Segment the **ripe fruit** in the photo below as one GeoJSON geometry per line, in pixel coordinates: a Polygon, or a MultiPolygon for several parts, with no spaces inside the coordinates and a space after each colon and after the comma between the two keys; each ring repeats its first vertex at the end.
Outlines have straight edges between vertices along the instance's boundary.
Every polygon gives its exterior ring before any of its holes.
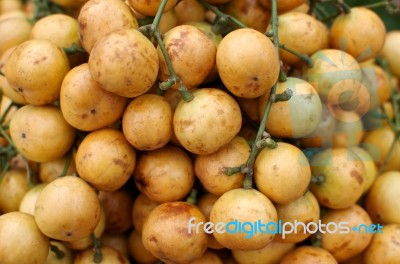
{"type": "Polygon", "coordinates": [[[137,165],[134,172],[134,180],[137,188],[151,200],[158,203],[177,201],[183,198],[189,193],[193,186],[195,178],[193,170],[193,163],[187,154],[181,149],[175,146],[167,145],[165,147],[155,150],[142,153],[137,162],[137,165]]]}
{"type": "Polygon", "coordinates": [[[132,221],[135,231],[141,234],[143,226],[147,218],[151,211],[159,205],[158,203],[152,201],[146,196],[142,193],[140,193],[136,198],[134,201],[132,209],[132,221]]]}
{"type": "Polygon", "coordinates": [[[23,199],[25,195],[30,189],[27,180],[27,175],[26,171],[20,170],[10,170],[5,173],[1,179],[0,184],[0,212],[5,213],[14,211],[18,211],[20,204],[23,199]]]}
{"type": "Polygon", "coordinates": [[[88,64],[84,63],[72,69],[65,77],[62,84],[60,94],[60,107],[65,120],[72,126],[80,130],[87,131],[91,131],[99,129],[112,124],[118,120],[122,115],[127,103],[127,99],[112,93],[104,90],[91,76],[88,64]]]}
{"type": "Polygon", "coordinates": [[[381,55],[387,60],[391,71],[395,76],[400,77],[400,71],[399,62],[400,61],[395,58],[399,58],[400,52],[398,48],[400,41],[400,30],[395,30],[388,32],[386,35],[386,39],[384,43],[384,45],[381,51],[381,55]]]}
{"type": "Polygon", "coordinates": [[[311,172],[307,158],[297,147],[287,143],[279,142],[277,147],[273,149],[266,147],[257,156],[254,166],[254,180],[258,190],[261,192],[274,202],[280,204],[288,204],[299,198],[307,191],[311,178],[311,172]],[[292,166],[286,166],[289,162],[292,166]]]}
{"type": "Polygon", "coordinates": [[[89,59],[89,68],[93,79],[99,83],[103,89],[121,96],[130,98],[139,96],[147,92],[155,82],[159,68],[159,62],[156,50],[152,43],[145,36],[135,29],[120,29],[114,31],[99,39],[90,54],[89,59]]]}
{"type": "Polygon", "coordinates": [[[221,222],[225,224],[225,233],[214,231],[213,235],[220,244],[229,249],[234,250],[252,250],[261,249],[271,242],[274,237],[274,226],[264,226],[272,222],[278,223],[277,212],[271,201],[264,195],[260,192],[254,189],[237,188],[229,191],[225,193],[217,200],[212,209],[210,216],[210,220],[215,225],[221,222]],[[263,233],[259,230],[256,232],[254,224],[258,221],[264,225],[263,233]],[[237,222],[233,233],[228,230],[234,230],[227,225],[231,222],[237,222]],[[241,223],[241,227],[236,226],[241,223]]]}
{"type": "Polygon", "coordinates": [[[364,61],[375,57],[380,51],[384,45],[386,33],[385,25],[379,16],[374,12],[367,8],[361,7],[353,7],[349,14],[341,14],[335,19],[331,27],[331,37],[330,42],[332,47],[334,48],[343,50],[351,55],[359,61],[364,61]]]}
{"type": "MultiPolygon", "coordinates": [[[[345,86],[354,88],[352,89],[357,89],[362,79],[362,73],[356,60],[349,54],[343,51],[335,49],[325,49],[316,52],[310,57],[313,61],[313,66],[306,71],[306,76],[308,80],[318,92],[323,102],[332,103],[328,99],[329,94],[333,93],[338,95],[331,97],[335,99],[340,96],[340,92],[346,91],[345,86]]],[[[354,94],[352,98],[357,98],[357,94],[354,94]]],[[[333,103],[337,103],[336,99],[333,103]]]]}
{"type": "MultiPolygon", "coordinates": [[[[215,56],[217,49],[213,41],[204,33],[202,31],[191,25],[181,25],[176,27],[175,27],[165,33],[163,40],[166,50],[170,58],[172,66],[176,74],[185,86],[190,89],[199,86],[211,72],[215,65],[215,56]]],[[[157,52],[160,63],[159,77],[161,81],[166,81],[171,77],[164,57],[159,46],[157,48],[157,52]]],[[[178,84],[173,87],[175,88],[179,88],[178,84]]]]}
{"type": "Polygon", "coordinates": [[[75,137],[75,130],[65,121],[59,108],[52,106],[41,106],[27,105],[18,109],[11,119],[10,126],[10,135],[16,147],[21,154],[30,160],[38,162],[42,162],[54,160],[63,157],[73,144],[75,137]]]}
{"type": "Polygon", "coordinates": [[[218,47],[216,61],[218,72],[222,81],[228,90],[236,96],[247,98],[255,98],[268,93],[277,80],[279,75],[280,66],[276,50],[272,43],[265,35],[254,29],[245,28],[245,29],[234,30],[223,38],[218,47]]]}
{"type": "Polygon", "coordinates": [[[173,121],[173,112],[172,108],[167,100],[161,96],[150,94],[144,94],[132,100],[126,108],[122,118],[122,127],[124,135],[130,144],[139,150],[152,150],[160,148],[166,145],[171,140],[173,132],[172,119],[173,121]]]}
{"type": "Polygon", "coordinates": [[[365,168],[363,163],[358,156],[346,148],[336,148],[332,149],[328,148],[317,153],[310,162],[311,166],[312,175],[317,176],[323,176],[325,180],[321,183],[311,183],[310,189],[316,197],[321,205],[334,209],[343,209],[355,204],[357,200],[361,197],[364,188],[365,180],[365,168]]]}
{"type": "Polygon", "coordinates": [[[369,244],[373,236],[373,235],[368,228],[372,223],[371,219],[365,210],[360,206],[355,204],[345,209],[335,210],[328,210],[321,218],[322,224],[325,224],[327,229],[326,233],[321,235],[322,236],[321,243],[321,248],[322,248],[328,251],[334,256],[336,260],[342,262],[362,252],[369,244]],[[329,227],[330,223],[337,223],[335,224],[345,223],[349,229],[348,233],[341,234],[339,230],[332,232],[335,228],[329,227]],[[359,227],[356,231],[352,230],[353,227],[359,227]]]}
{"type": "MultiPolygon", "coordinates": [[[[147,0],[128,0],[130,6],[137,11],[142,14],[148,16],[155,16],[159,7],[161,3],[161,0],[145,1],[147,0]]],[[[169,10],[175,6],[177,2],[177,0],[168,0],[163,11],[165,12],[169,10]]]]}
{"type": "Polygon", "coordinates": [[[240,130],[242,119],[240,109],[238,104],[230,95],[223,91],[215,88],[203,88],[193,92],[194,99],[189,102],[180,101],[175,111],[173,122],[175,135],[184,148],[193,153],[198,154],[210,154],[215,152],[223,146],[229,143],[237,134],[240,130]]]}
{"type": "Polygon", "coordinates": [[[400,258],[399,238],[400,236],[400,225],[396,224],[390,224],[384,226],[381,230],[381,232],[375,234],[369,246],[365,251],[364,259],[364,263],[367,264],[384,263],[393,264],[397,263],[400,258]]]}
{"type": "Polygon", "coordinates": [[[207,221],[204,216],[196,206],[185,202],[177,201],[179,202],[169,202],[161,204],[152,211],[149,216],[143,227],[142,234],[143,245],[148,250],[156,257],[163,261],[168,261],[178,263],[188,263],[202,256],[207,248],[207,236],[203,228],[199,228],[197,232],[195,227],[189,229],[188,224],[190,219],[194,218],[193,224],[207,221]]]}
{"type": "Polygon", "coordinates": [[[0,216],[0,263],[8,264],[9,263],[29,264],[36,263],[44,263],[49,253],[49,239],[44,235],[42,233],[36,225],[34,217],[28,214],[20,212],[10,212],[0,216]]]}
{"type": "MultiPolygon", "coordinates": [[[[117,250],[111,247],[105,245],[101,247],[102,257],[102,262],[110,264],[128,264],[130,263],[127,257],[125,256],[117,250]]],[[[93,260],[93,248],[89,248],[87,249],[79,252],[76,256],[74,260],[74,264],[80,264],[95,263],[93,260]]]]}
{"type": "Polygon", "coordinates": [[[67,57],[62,49],[52,42],[48,40],[40,40],[36,39],[23,42],[12,52],[5,64],[4,69],[5,75],[10,86],[25,98],[28,103],[35,105],[45,105],[51,103],[59,98],[61,85],[64,77],[70,69],[69,62],[67,57]]]}
{"type": "Polygon", "coordinates": [[[90,133],[83,140],[79,146],[75,158],[76,168],[80,177],[91,184],[98,189],[104,191],[114,191],[118,189],[126,183],[134,170],[136,159],[136,152],[127,141],[121,131],[109,128],[103,128],[90,133]]]}
{"type": "Polygon", "coordinates": [[[71,176],[64,176],[51,182],[43,189],[38,198],[35,206],[34,217],[39,228],[44,234],[50,238],[65,241],[71,241],[81,239],[91,234],[96,227],[100,219],[100,203],[95,192],[92,187],[79,177],[71,176]]]}
{"type": "Polygon", "coordinates": [[[100,38],[117,29],[138,29],[138,23],[128,6],[123,1],[117,0],[89,0],[84,4],[80,10],[78,18],[80,38],[83,48],[89,53],[91,53],[93,47],[100,38]]]}
{"type": "Polygon", "coordinates": [[[0,57],[8,49],[12,47],[20,44],[29,39],[30,34],[32,26],[27,19],[21,18],[11,18],[7,19],[0,20],[0,33],[2,37],[0,41],[0,57]]]}
{"type": "Polygon", "coordinates": [[[241,137],[237,137],[214,153],[206,155],[198,155],[195,159],[194,167],[196,176],[197,176],[204,187],[208,192],[219,196],[232,189],[238,188],[242,186],[245,175],[240,172],[229,176],[224,173],[224,169],[230,167],[239,167],[246,162],[250,154],[250,147],[245,139],[241,137]]]}
{"type": "Polygon", "coordinates": [[[282,259],[281,264],[304,264],[317,263],[332,264],[336,264],[338,263],[332,255],[327,251],[321,248],[309,246],[302,246],[296,248],[291,251],[282,259]]]}
{"type": "Polygon", "coordinates": [[[258,250],[232,250],[232,254],[234,258],[238,263],[243,264],[271,264],[280,263],[280,262],[286,254],[295,248],[295,243],[281,243],[273,241],[263,248],[258,250]]]}
{"type": "Polygon", "coordinates": [[[400,224],[400,218],[398,213],[400,209],[400,204],[398,198],[398,189],[400,185],[400,172],[396,171],[387,171],[377,177],[367,194],[365,201],[365,207],[371,218],[375,222],[383,224],[400,224]]]}
{"type": "MultiPolygon", "coordinates": [[[[298,78],[287,78],[287,82],[279,82],[277,88],[277,94],[282,93],[290,89],[293,95],[289,101],[277,102],[272,105],[266,126],[267,131],[272,135],[277,137],[292,138],[300,138],[308,135],[316,129],[321,119],[322,111],[321,101],[317,93],[317,92],[311,84],[298,78]]],[[[259,98],[258,107],[259,116],[263,117],[269,98],[269,92],[259,98]]]]}
{"type": "MultiPolygon", "coordinates": [[[[310,55],[324,48],[324,41],[327,37],[327,33],[322,23],[315,18],[307,14],[298,12],[288,12],[279,16],[279,23],[278,28],[280,44],[284,45],[288,48],[302,54],[310,55]]],[[[282,49],[280,51],[280,57],[283,62],[288,64],[293,65],[301,61],[300,58],[282,49]]]]}

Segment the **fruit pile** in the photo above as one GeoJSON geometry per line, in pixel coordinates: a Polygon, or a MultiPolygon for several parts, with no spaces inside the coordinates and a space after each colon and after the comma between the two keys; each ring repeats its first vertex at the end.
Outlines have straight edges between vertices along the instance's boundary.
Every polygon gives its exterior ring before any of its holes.
{"type": "Polygon", "coordinates": [[[391,30],[373,8],[382,5],[393,17],[399,10],[398,1],[386,1],[368,6],[350,6],[341,0],[326,1],[312,0],[118,0],[0,0],[0,264],[71,263],[149,263],[328,264],[400,264],[400,28],[391,30]]]}

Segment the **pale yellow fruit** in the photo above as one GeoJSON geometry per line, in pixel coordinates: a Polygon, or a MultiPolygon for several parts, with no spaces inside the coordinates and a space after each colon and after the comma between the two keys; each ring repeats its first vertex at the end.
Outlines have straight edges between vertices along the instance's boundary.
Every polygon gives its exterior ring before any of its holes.
{"type": "Polygon", "coordinates": [[[395,76],[400,77],[400,64],[398,59],[397,59],[400,55],[400,49],[399,51],[398,47],[400,44],[400,30],[395,30],[388,32],[386,35],[386,39],[383,47],[381,51],[381,55],[387,60],[391,71],[395,76]]]}
{"type": "Polygon", "coordinates": [[[26,18],[21,18],[15,17],[17,18],[12,18],[4,19],[0,21],[0,35],[2,36],[0,40],[0,56],[8,49],[12,47],[20,44],[29,39],[30,34],[32,26],[26,18]]]}
{"type": "Polygon", "coordinates": [[[96,44],[89,57],[89,67],[92,78],[100,84],[105,90],[116,94],[120,96],[131,98],[136,97],[145,93],[149,90],[156,81],[159,68],[159,61],[156,50],[152,43],[141,33],[135,29],[120,29],[114,31],[100,39],[96,44]]]}
{"type": "Polygon", "coordinates": [[[18,211],[20,204],[24,197],[28,192],[30,188],[27,181],[27,174],[25,170],[8,170],[3,176],[0,182],[0,212],[5,213],[14,211],[18,211]]]}

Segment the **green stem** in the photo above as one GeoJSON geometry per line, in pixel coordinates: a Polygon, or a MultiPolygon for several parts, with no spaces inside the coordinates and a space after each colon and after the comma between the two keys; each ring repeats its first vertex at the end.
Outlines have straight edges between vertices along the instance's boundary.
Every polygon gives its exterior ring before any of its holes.
{"type": "Polygon", "coordinates": [[[390,2],[386,0],[385,1],[373,3],[365,5],[363,5],[363,7],[371,9],[382,7],[385,7],[390,6],[390,2]]]}
{"type": "Polygon", "coordinates": [[[11,102],[4,111],[1,117],[0,118],[0,125],[3,125],[3,121],[4,122],[7,115],[13,106],[15,106],[15,104],[11,102]]]}
{"type": "Polygon", "coordinates": [[[34,178],[34,174],[30,166],[29,165],[29,161],[25,158],[23,156],[23,159],[24,161],[27,174],[27,180],[28,184],[31,188],[35,186],[37,184],[34,178]]]}
{"type": "MultiPolygon", "coordinates": [[[[184,85],[180,79],[176,74],[174,70],[170,59],[164,44],[162,40],[158,29],[157,28],[154,32],[154,37],[155,37],[162,52],[169,72],[170,74],[170,78],[167,82],[168,84],[174,84],[179,83],[179,91],[184,101],[188,102],[192,100],[193,99],[193,95],[189,92],[185,85],[184,85]]],[[[166,83],[165,81],[159,85],[161,89],[165,88],[165,84],[164,86],[162,85],[166,83]]]]}
{"type": "Polygon", "coordinates": [[[79,47],[78,47],[76,43],[73,43],[70,47],[66,48],[63,48],[64,52],[67,54],[84,53],[85,53],[87,52],[83,49],[79,47]]]}
{"type": "Polygon", "coordinates": [[[246,28],[247,26],[235,18],[220,11],[217,7],[213,6],[205,1],[206,0],[197,0],[202,6],[211,11],[218,17],[223,18],[225,18],[231,21],[235,24],[240,28],[246,28]]]}
{"type": "Polygon", "coordinates": [[[197,197],[198,193],[197,189],[193,188],[190,194],[186,200],[186,202],[193,204],[196,204],[197,200],[197,197]]]}
{"type": "Polygon", "coordinates": [[[103,255],[101,250],[101,246],[102,246],[101,240],[97,239],[94,233],[93,232],[91,236],[93,243],[94,250],[93,261],[95,263],[101,263],[103,259],[103,255]]]}
{"type": "Polygon", "coordinates": [[[323,175],[312,175],[311,179],[311,183],[313,183],[319,185],[323,184],[325,181],[325,176],[323,175]]]}
{"type": "Polygon", "coordinates": [[[308,67],[312,67],[313,66],[313,62],[311,58],[308,56],[304,54],[302,54],[287,47],[283,44],[280,44],[279,47],[284,50],[298,57],[303,61],[305,62],[308,67]]]}
{"type": "Polygon", "coordinates": [[[71,162],[72,156],[72,150],[67,153],[65,163],[62,171],[60,175],[60,177],[66,176],[67,172],[71,162]]]}
{"type": "Polygon", "coordinates": [[[168,1],[169,0],[162,0],[158,9],[155,17],[152,24],[152,31],[154,32],[159,29],[159,25],[161,18],[162,15],[166,5],[168,1]]]}
{"type": "Polygon", "coordinates": [[[6,139],[8,143],[12,148],[16,149],[14,144],[11,138],[10,137],[1,125],[0,126],[0,134],[6,139]]]}
{"type": "Polygon", "coordinates": [[[396,135],[392,142],[388,152],[379,170],[378,175],[380,175],[385,169],[389,160],[389,159],[393,153],[394,149],[396,145],[400,139],[400,136],[396,135]]]}
{"type": "Polygon", "coordinates": [[[65,253],[59,249],[56,245],[52,245],[50,242],[50,250],[56,254],[57,259],[61,259],[65,257],[65,253]]]}
{"type": "Polygon", "coordinates": [[[350,14],[351,12],[351,7],[347,4],[343,1],[345,0],[336,0],[334,1],[337,8],[340,12],[346,14],[350,14]]]}

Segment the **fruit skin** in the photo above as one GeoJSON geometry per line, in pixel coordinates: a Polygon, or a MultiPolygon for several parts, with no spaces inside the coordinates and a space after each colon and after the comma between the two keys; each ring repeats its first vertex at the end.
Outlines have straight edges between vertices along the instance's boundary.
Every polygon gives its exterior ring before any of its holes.
{"type": "MultiPolygon", "coordinates": [[[[164,44],[171,61],[172,66],[176,74],[185,86],[190,89],[195,88],[201,84],[211,72],[215,65],[215,55],[217,51],[216,46],[211,38],[201,30],[191,25],[179,25],[166,32],[163,39],[164,44]]],[[[166,81],[171,77],[164,57],[159,45],[157,48],[157,52],[160,64],[159,77],[161,81],[166,81]]],[[[173,86],[174,90],[179,88],[179,84],[173,86]]]]}
{"type": "Polygon", "coordinates": [[[336,260],[341,262],[349,259],[364,251],[367,247],[372,239],[373,235],[365,226],[369,227],[372,223],[371,219],[366,211],[360,206],[355,204],[345,209],[335,210],[328,210],[321,218],[322,223],[328,226],[331,223],[336,223],[347,222],[347,226],[351,228],[355,226],[360,226],[365,225],[364,227],[360,227],[358,232],[349,231],[349,233],[341,234],[338,232],[331,233],[327,232],[321,235],[322,236],[321,243],[321,248],[322,248],[328,251],[334,256],[336,260]]]}
{"type": "Polygon", "coordinates": [[[273,241],[262,249],[249,251],[239,250],[233,250],[232,253],[233,256],[236,261],[241,264],[275,264],[280,262],[286,254],[295,248],[295,243],[281,243],[273,241]]]}
{"type": "Polygon", "coordinates": [[[0,216],[0,263],[7,264],[12,264],[16,263],[21,264],[40,264],[44,263],[48,255],[49,249],[49,240],[39,229],[36,224],[33,216],[22,212],[10,212],[0,216]]]}
{"type": "Polygon", "coordinates": [[[226,145],[220,148],[217,152],[207,155],[198,155],[195,159],[194,167],[195,171],[195,174],[202,184],[205,189],[210,193],[220,196],[229,190],[241,187],[245,177],[244,173],[237,173],[229,176],[224,173],[223,169],[227,167],[236,167],[240,166],[246,162],[250,154],[250,147],[245,139],[237,136],[230,142],[226,145]]]}
{"type": "Polygon", "coordinates": [[[63,157],[73,144],[75,137],[75,129],[70,126],[65,120],[59,108],[52,106],[43,106],[25,105],[17,110],[13,116],[10,123],[10,136],[19,152],[25,157],[32,161],[43,162],[54,160],[63,157]]]}
{"type": "Polygon", "coordinates": [[[381,55],[388,61],[389,67],[391,71],[395,76],[400,77],[400,63],[398,59],[400,55],[400,51],[398,48],[400,44],[400,30],[394,30],[387,33],[385,43],[381,51],[381,55]]]}
{"type": "Polygon", "coordinates": [[[18,211],[20,205],[25,195],[25,194],[29,192],[30,188],[27,181],[27,175],[26,171],[22,170],[8,170],[2,177],[0,184],[0,212],[5,213],[14,211],[18,211]]]}
{"type": "Polygon", "coordinates": [[[175,111],[173,121],[174,131],[177,138],[184,148],[195,154],[210,154],[215,152],[223,146],[227,144],[237,135],[240,130],[242,122],[242,118],[240,108],[236,101],[227,93],[221,90],[214,88],[202,88],[193,92],[194,99],[189,102],[180,101],[175,111]]]}
{"type": "MultiPolygon", "coordinates": [[[[249,222],[253,224],[258,221],[264,224],[278,221],[276,209],[270,200],[262,193],[254,189],[237,188],[229,191],[225,193],[217,200],[212,209],[209,220],[215,224],[221,222],[225,223],[225,228],[228,229],[227,223],[237,220],[241,224],[249,222]]],[[[214,232],[213,234],[217,241],[226,248],[233,250],[252,250],[261,249],[271,242],[275,235],[273,232],[267,232],[264,227],[264,234],[253,229],[253,234],[241,232],[228,233],[226,229],[224,233],[214,232]]],[[[274,230],[274,227],[269,227],[269,230],[274,230]]]]}
{"type": "MultiPolygon", "coordinates": [[[[277,94],[282,93],[287,90],[291,90],[292,96],[289,101],[277,102],[272,105],[266,126],[267,131],[273,136],[287,138],[302,138],[312,133],[317,128],[322,116],[322,106],[320,98],[313,86],[309,83],[303,80],[297,78],[289,77],[286,82],[279,82],[277,88],[277,94]]],[[[266,106],[269,100],[269,92],[259,98],[258,107],[259,116],[262,117],[264,114],[266,106]]]]}
{"type": "Polygon", "coordinates": [[[117,29],[138,29],[138,22],[127,5],[123,1],[117,0],[89,0],[84,4],[80,10],[78,18],[80,39],[84,49],[90,54],[95,44],[100,38],[117,29]]]}
{"type": "Polygon", "coordinates": [[[131,101],[125,110],[122,119],[122,129],[125,136],[129,143],[137,149],[140,150],[151,150],[158,149],[166,145],[171,140],[173,132],[173,127],[172,123],[173,117],[173,110],[169,103],[164,97],[151,94],[144,94],[131,101]]]}
{"type": "MultiPolygon", "coordinates": [[[[103,263],[112,264],[128,264],[130,263],[127,257],[117,250],[109,246],[104,245],[101,247],[102,255],[102,261],[103,263]]],[[[93,261],[93,248],[90,248],[83,251],[80,251],[76,256],[73,263],[76,264],[81,264],[96,263],[94,262],[93,261]]]]}
{"type": "Polygon", "coordinates": [[[400,217],[398,213],[400,209],[399,191],[400,185],[400,171],[387,171],[387,172],[380,174],[373,183],[371,187],[367,193],[366,198],[364,204],[367,211],[371,217],[373,222],[377,222],[383,224],[400,224],[400,217]]]}
{"type": "MultiPolygon", "coordinates": [[[[161,4],[161,0],[154,0],[150,1],[146,0],[128,0],[130,6],[141,14],[148,16],[155,16],[160,5],[161,4]]],[[[166,12],[171,9],[176,5],[177,1],[178,0],[168,0],[163,11],[166,12]]]]}
{"type": "Polygon", "coordinates": [[[110,128],[104,128],[92,132],[85,137],[79,146],[75,158],[76,170],[81,177],[99,190],[106,191],[115,191],[124,185],[129,179],[135,168],[136,162],[136,151],[128,142],[121,131],[110,128]]]}
{"type": "Polygon", "coordinates": [[[334,49],[323,49],[325,50],[320,50],[311,55],[311,59],[313,60],[313,67],[306,69],[306,78],[315,88],[320,96],[322,102],[326,102],[330,104],[328,97],[329,93],[334,93],[338,91],[342,91],[342,86],[351,86],[355,91],[361,83],[362,77],[362,73],[359,65],[355,59],[349,54],[343,51],[334,49]]]}
{"type": "Polygon", "coordinates": [[[20,44],[28,40],[31,32],[32,26],[27,19],[15,17],[16,18],[11,18],[0,20],[0,33],[2,37],[0,40],[0,56],[2,56],[6,50],[12,47],[20,44]]]}
{"type": "Polygon", "coordinates": [[[191,204],[181,201],[164,203],[155,208],[150,214],[143,227],[142,234],[143,246],[155,256],[161,260],[177,263],[188,263],[202,256],[207,248],[207,235],[201,227],[197,233],[194,226],[189,234],[188,223],[191,218],[195,218],[194,224],[201,222],[206,222],[205,217],[197,207],[191,204]]]}
{"type": "Polygon", "coordinates": [[[335,258],[327,251],[321,248],[309,246],[303,246],[295,248],[291,251],[282,259],[281,264],[317,264],[321,263],[328,264],[338,264],[335,258]]]}
{"type": "Polygon", "coordinates": [[[384,44],[386,35],[386,31],[384,23],[378,15],[370,9],[363,7],[352,7],[350,14],[340,14],[334,21],[331,27],[330,41],[332,48],[341,49],[350,54],[359,61],[364,61],[375,57],[381,50],[384,44]]]}
{"type": "Polygon", "coordinates": [[[35,206],[34,217],[39,228],[44,234],[50,238],[65,241],[72,241],[81,239],[90,235],[96,227],[100,219],[100,203],[94,190],[90,185],[80,178],[75,176],[65,176],[54,180],[47,185],[41,192],[38,198],[35,206]]]}
{"type": "Polygon", "coordinates": [[[312,175],[324,177],[324,182],[320,184],[311,182],[310,189],[316,197],[321,205],[334,209],[344,209],[356,203],[361,196],[364,189],[365,179],[365,174],[366,174],[364,165],[360,158],[349,149],[345,148],[328,148],[316,154],[312,159],[310,163],[311,167],[312,175]]]}
{"type": "Polygon", "coordinates": [[[70,69],[69,61],[64,51],[51,41],[42,39],[35,39],[26,41],[19,45],[11,54],[4,66],[4,72],[8,82],[12,88],[25,98],[29,104],[38,105],[46,105],[53,102],[59,98],[61,85],[64,78],[70,69]]]}
{"type": "Polygon", "coordinates": [[[84,63],[70,70],[63,80],[60,92],[60,107],[64,117],[70,125],[80,130],[87,131],[91,131],[99,129],[112,124],[118,120],[122,115],[127,103],[127,99],[110,92],[104,90],[91,76],[88,63],[84,63]]]}
{"type": "Polygon", "coordinates": [[[277,147],[273,149],[267,148],[262,149],[256,159],[254,166],[254,180],[258,190],[261,192],[274,202],[280,204],[288,204],[299,198],[307,191],[311,178],[311,170],[306,156],[296,147],[290,144],[282,142],[279,142],[277,147]],[[286,165],[291,163],[291,166],[286,165]]]}
{"type": "Polygon", "coordinates": [[[364,263],[367,264],[385,263],[386,264],[396,264],[400,258],[400,249],[399,245],[400,243],[399,239],[400,235],[400,224],[389,224],[382,227],[381,229],[381,233],[376,233],[368,247],[365,251],[364,258],[364,263]]]}
{"type": "Polygon", "coordinates": [[[90,54],[88,63],[92,78],[100,84],[105,90],[116,94],[123,97],[131,98],[136,97],[145,93],[149,90],[156,81],[159,68],[159,61],[156,50],[152,43],[141,33],[135,29],[119,29],[112,32],[99,39],[90,54]]]}
{"type": "Polygon", "coordinates": [[[229,91],[236,96],[247,98],[255,98],[268,93],[279,77],[280,64],[278,58],[275,47],[269,39],[263,34],[255,29],[243,28],[231,32],[222,39],[218,47],[216,57],[216,63],[221,80],[229,91]]]}
{"type": "Polygon", "coordinates": [[[194,184],[195,179],[193,166],[193,162],[184,150],[174,146],[168,145],[162,148],[142,153],[137,162],[133,177],[135,183],[138,189],[143,193],[151,200],[157,203],[161,203],[177,201],[184,198],[191,190],[194,184]]]}

